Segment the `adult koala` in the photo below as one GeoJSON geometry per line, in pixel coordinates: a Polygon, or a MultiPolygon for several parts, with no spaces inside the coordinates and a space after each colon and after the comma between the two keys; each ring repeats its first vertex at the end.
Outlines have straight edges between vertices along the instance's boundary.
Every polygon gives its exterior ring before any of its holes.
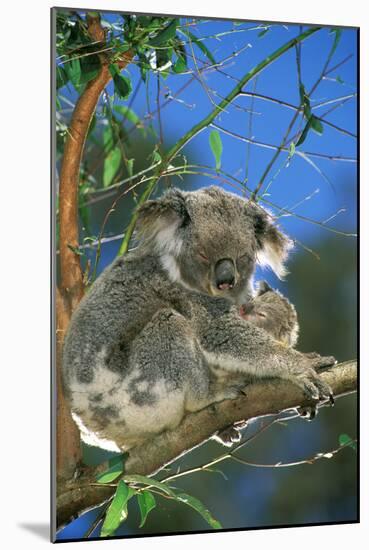
{"type": "MultiPolygon", "coordinates": [[[[175,429],[187,411],[196,411],[216,402],[237,397],[247,377],[276,377],[291,381],[302,389],[309,398],[316,400],[330,398],[331,390],[315,372],[316,361],[278,342],[264,330],[244,320],[239,313],[239,306],[249,300],[252,294],[252,278],[256,263],[268,265],[280,276],[284,273],[283,263],[292,243],[273,223],[269,215],[258,205],[215,187],[208,187],[191,193],[173,189],[159,199],[147,201],[139,210],[138,227],[139,245],[135,250],[117,259],[103,273],[88,292],[73,315],[65,342],[63,357],[63,383],[75,419],[86,442],[110,449],[129,449],[167,429],[175,429]]],[[[327,363],[327,358],[321,358],[322,365],[327,363]]]]}

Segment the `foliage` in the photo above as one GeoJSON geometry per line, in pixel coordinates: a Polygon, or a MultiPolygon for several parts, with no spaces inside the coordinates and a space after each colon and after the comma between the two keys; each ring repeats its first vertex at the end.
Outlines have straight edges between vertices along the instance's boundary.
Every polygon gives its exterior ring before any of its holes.
{"type": "MultiPolygon", "coordinates": [[[[167,483],[141,475],[124,475],[122,470],[118,473],[114,469],[114,479],[120,475],[123,476],[117,484],[115,493],[105,514],[105,518],[101,530],[100,537],[111,536],[128,517],[128,500],[134,496],[137,498],[141,516],[140,528],[144,525],[148,515],[156,506],[156,501],[153,493],[168,499],[171,499],[184,504],[190,507],[200,514],[205,521],[214,529],[221,529],[221,525],[198,499],[170,487],[167,483]]],[[[112,469],[110,468],[98,477],[98,483],[110,483],[112,480],[112,469]]],[[[118,457],[115,459],[120,464],[124,463],[122,457],[118,457]]]]}
{"type": "MultiPolygon", "coordinates": [[[[226,65],[237,62],[242,50],[221,57],[209,38],[221,43],[224,36],[243,31],[256,30],[252,43],[255,47],[268,40],[275,26],[263,24],[245,27],[244,23],[234,22],[230,30],[204,38],[192,19],[155,16],[118,14],[114,21],[96,12],[82,13],[78,11],[59,9],[57,13],[57,63],[56,76],[57,98],[57,153],[59,162],[63,154],[70,116],[78,97],[99,74],[103,63],[108,65],[112,80],[99,102],[87,136],[85,154],[81,164],[79,192],[79,209],[81,232],[80,246],[70,248],[81,257],[87,287],[98,274],[102,245],[116,239],[121,242],[119,254],[127,252],[135,223],[136,206],[149,198],[159,185],[170,185],[175,177],[177,182],[195,175],[200,175],[221,184],[225,183],[276,211],[279,216],[299,216],[296,205],[290,209],[276,204],[270,197],[270,189],[276,180],[297,158],[308,164],[323,181],[328,180],[323,170],[316,162],[316,158],[332,161],[332,156],[320,151],[307,151],[303,149],[313,132],[322,143],[328,131],[340,132],[351,139],[353,133],[329,120],[330,110],[318,116],[318,104],[313,92],[336,70],[331,63],[340,43],[342,32],[339,28],[328,30],[332,42],[322,71],[310,87],[306,84],[301,66],[301,44],[312,35],[324,32],[317,28],[300,29],[294,39],[289,36],[282,46],[264,56],[253,68],[246,64],[241,76],[233,77],[226,65]],[[172,102],[181,102],[190,108],[181,95],[191,82],[197,82],[209,100],[210,108],[169,147],[165,142],[162,120],[164,108],[172,102]],[[235,102],[245,97],[264,102],[273,102],[283,108],[292,109],[293,115],[278,143],[264,143],[252,134],[253,108],[248,110],[235,102]],[[296,106],[282,99],[256,93],[257,76],[288,52],[296,55],[296,88],[298,100],[296,106]],[[268,148],[274,152],[257,180],[251,181],[248,175],[248,154],[244,178],[226,168],[227,141],[230,137],[255,148],[268,148]],[[203,131],[208,133],[206,143],[213,160],[211,165],[190,160],[187,145],[203,131]],[[241,135],[223,126],[228,110],[234,108],[249,115],[249,131],[241,135]],[[91,39],[88,28],[88,17],[96,18],[104,30],[104,39],[97,42],[91,39]],[[219,91],[211,89],[206,79],[213,71],[218,77],[225,76],[228,85],[219,91]],[[141,114],[134,102],[143,86],[146,94],[146,114],[141,114]],[[128,52],[133,52],[133,62],[121,72],[119,59],[128,52]],[[271,174],[281,156],[286,158],[271,178],[271,174]],[[250,82],[254,83],[253,93],[245,87],[250,82]],[[156,111],[150,102],[155,94],[156,111]]],[[[169,481],[184,474],[175,474],[161,480],[124,474],[125,455],[111,459],[108,469],[98,476],[97,483],[115,485],[115,494],[103,510],[101,536],[111,536],[128,519],[129,501],[138,505],[141,529],[158,505],[156,496],[194,509],[210,528],[221,529],[221,525],[198,498],[170,485],[169,481]]],[[[356,441],[346,434],[340,434],[339,448],[292,463],[257,464],[242,458],[232,450],[214,462],[226,460],[242,462],[245,466],[278,468],[298,464],[311,464],[322,458],[331,458],[346,446],[356,449],[356,441]]],[[[347,236],[353,234],[303,215],[304,220],[332,233],[347,236]]],[[[345,100],[331,98],[337,108],[356,96],[350,93],[345,100]]],[[[187,475],[196,471],[217,471],[208,466],[189,469],[187,475]]],[[[345,83],[338,74],[334,79],[337,87],[345,83]]],[[[352,161],[339,155],[333,155],[333,160],[352,161]]],[[[312,198],[307,195],[300,204],[312,198]]]]}

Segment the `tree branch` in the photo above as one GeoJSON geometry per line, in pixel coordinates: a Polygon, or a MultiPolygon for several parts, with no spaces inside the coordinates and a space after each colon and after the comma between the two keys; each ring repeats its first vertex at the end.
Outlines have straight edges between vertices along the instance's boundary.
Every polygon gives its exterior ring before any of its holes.
{"type": "MultiPolygon", "coordinates": [[[[176,430],[164,432],[152,440],[147,441],[144,445],[131,450],[125,465],[125,474],[133,474],[151,475],[176,459],[207,440],[218,431],[238,421],[278,413],[283,410],[299,406],[309,405],[300,390],[292,384],[284,381],[270,380],[251,384],[245,388],[246,395],[234,400],[228,400],[206,408],[196,413],[188,414],[176,430]]],[[[113,494],[115,487],[96,484],[96,475],[109,467],[105,463],[95,468],[86,468],[77,480],[68,481],[58,486],[57,509],[57,519],[59,528],[67,523],[88,509],[99,505],[113,494]]],[[[336,397],[356,391],[357,381],[357,362],[353,360],[326,369],[321,375],[326,382],[330,384],[336,397]]]]}

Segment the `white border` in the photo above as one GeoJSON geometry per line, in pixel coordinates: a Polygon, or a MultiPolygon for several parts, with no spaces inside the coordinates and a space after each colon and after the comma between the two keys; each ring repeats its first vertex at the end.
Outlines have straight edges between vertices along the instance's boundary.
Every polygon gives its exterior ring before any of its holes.
{"type": "MultiPolygon", "coordinates": [[[[2,161],[0,201],[1,247],[1,306],[3,325],[0,377],[2,416],[2,458],[5,462],[1,469],[1,537],[4,547],[26,547],[30,550],[48,542],[23,525],[41,526],[40,530],[45,532],[49,519],[49,227],[49,81],[50,7],[54,4],[48,0],[7,2],[2,7],[1,42],[1,119],[2,161]]],[[[255,547],[310,549],[315,547],[345,549],[353,545],[360,548],[360,539],[369,539],[368,468],[369,459],[367,429],[368,409],[366,397],[369,367],[366,360],[368,356],[368,338],[362,344],[362,389],[361,418],[363,439],[361,482],[362,490],[361,525],[297,528],[172,537],[167,537],[88,543],[88,547],[102,543],[112,548],[120,547],[162,549],[175,547],[179,549],[207,544],[255,547]]],[[[184,12],[194,15],[297,22],[361,26],[361,57],[367,59],[369,18],[363,0],[352,0],[348,3],[311,0],[307,3],[283,0],[276,2],[229,2],[216,4],[210,0],[163,1],[136,0],[129,2],[108,0],[72,1],[61,2],[68,6],[165,13],[184,12]]],[[[364,208],[369,204],[367,152],[369,148],[367,134],[369,117],[368,108],[368,62],[362,63],[361,82],[362,111],[361,146],[361,183],[362,241],[367,236],[369,215],[364,216],[364,208]]],[[[368,290],[362,287],[362,326],[369,327],[365,306],[368,302],[368,290]]],[[[362,245],[362,280],[369,280],[368,265],[362,245]]],[[[77,543],[69,543],[68,550],[77,543]]]]}

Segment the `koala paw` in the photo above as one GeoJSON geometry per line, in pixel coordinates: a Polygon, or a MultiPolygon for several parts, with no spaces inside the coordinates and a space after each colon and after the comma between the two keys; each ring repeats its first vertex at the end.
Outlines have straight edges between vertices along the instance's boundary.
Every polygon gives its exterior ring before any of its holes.
{"type": "Polygon", "coordinates": [[[332,404],[333,398],[333,394],[332,390],[328,384],[318,375],[313,367],[310,366],[305,368],[299,373],[297,375],[295,379],[295,383],[302,389],[307,398],[316,401],[322,401],[329,400],[332,404]]]}
{"type": "Polygon", "coordinates": [[[242,435],[240,431],[241,429],[246,428],[248,424],[247,420],[240,420],[222,430],[218,431],[213,437],[216,441],[230,448],[234,443],[240,442],[242,435]]]}
{"type": "Polygon", "coordinates": [[[320,370],[336,364],[337,360],[332,356],[322,356],[315,352],[310,352],[308,353],[304,353],[303,355],[308,359],[311,366],[313,368],[318,371],[320,370]]]}
{"type": "Polygon", "coordinates": [[[220,391],[219,396],[219,400],[236,399],[242,396],[246,395],[244,387],[244,384],[237,384],[225,388],[220,391]]]}
{"type": "Polygon", "coordinates": [[[305,420],[310,421],[314,420],[318,413],[318,409],[317,407],[313,405],[314,406],[307,406],[301,407],[297,409],[300,416],[305,419],[305,420]]]}
{"type": "Polygon", "coordinates": [[[240,442],[242,436],[239,430],[233,425],[232,425],[216,433],[213,437],[214,439],[225,446],[230,447],[235,443],[240,442]]]}

